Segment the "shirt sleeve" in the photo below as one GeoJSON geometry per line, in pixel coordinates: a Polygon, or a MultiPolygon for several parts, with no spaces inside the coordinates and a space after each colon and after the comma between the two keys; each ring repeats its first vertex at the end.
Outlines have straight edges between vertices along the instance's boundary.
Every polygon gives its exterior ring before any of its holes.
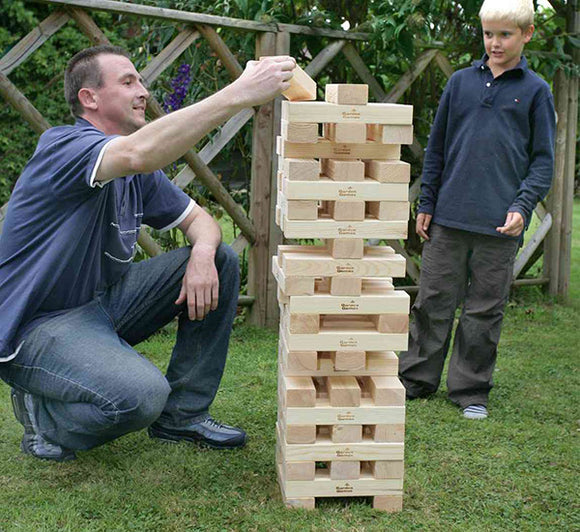
{"type": "Polygon", "coordinates": [[[161,231],[167,231],[179,225],[196,206],[196,202],[167,178],[163,171],[159,170],[151,174],[141,176],[143,188],[143,223],[161,231]]]}
{"type": "Polygon", "coordinates": [[[449,109],[451,87],[453,79],[452,77],[445,87],[431,130],[425,155],[423,165],[423,170],[421,180],[421,191],[419,201],[418,213],[422,213],[433,214],[437,200],[445,161],[444,151],[449,109]]]}
{"type": "Polygon", "coordinates": [[[60,199],[77,198],[95,193],[100,188],[95,188],[94,179],[98,166],[108,145],[117,136],[108,136],[95,128],[86,128],[70,127],[58,132],[54,139],[49,139],[46,147],[47,157],[46,165],[50,170],[50,182],[53,193],[60,199]]]}
{"type": "Polygon", "coordinates": [[[553,175],[554,165],[555,115],[553,98],[547,85],[538,97],[538,102],[532,109],[530,118],[531,132],[529,147],[529,158],[530,162],[526,176],[522,181],[516,196],[508,210],[520,213],[525,218],[527,228],[531,219],[532,213],[538,202],[546,196],[551,185],[553,175]]]}

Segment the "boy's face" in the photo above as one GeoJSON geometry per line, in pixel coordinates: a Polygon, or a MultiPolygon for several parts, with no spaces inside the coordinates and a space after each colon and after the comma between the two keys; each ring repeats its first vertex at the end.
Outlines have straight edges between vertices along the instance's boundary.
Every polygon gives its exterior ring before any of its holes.
{"type": "Polygon", "coordinates": [[[505,20],[500,20],[496,21],[482,21],[483,39],[486,52],[489,57],[488,64],[495,76],[516,66],[520,60],[522,53],[525,44],[529,42],[533,34],[534,28],[532,24],[524,31],[512,22],[505,20]]]}

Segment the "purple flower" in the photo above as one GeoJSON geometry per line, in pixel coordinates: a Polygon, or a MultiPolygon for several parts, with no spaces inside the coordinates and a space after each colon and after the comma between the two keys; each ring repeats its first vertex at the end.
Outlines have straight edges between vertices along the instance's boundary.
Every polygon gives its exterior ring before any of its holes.
{"type": "Polygon", "coordinates": [[[188,64],[183,64],[178,67],[177,74],[170,82],[171,91],[164,97],[164,110],[168,113],[180,109],[182,106],[188,91],[192,79],[190,73],[192,67],[188,64]]]}

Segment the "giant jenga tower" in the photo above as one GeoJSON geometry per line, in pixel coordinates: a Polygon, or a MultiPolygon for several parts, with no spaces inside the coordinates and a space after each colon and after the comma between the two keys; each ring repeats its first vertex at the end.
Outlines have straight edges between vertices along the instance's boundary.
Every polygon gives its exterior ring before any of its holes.
{"type": "Polygon", "coordinates": [[[283,499],[288,506],[313,508],[317,497],[373,496],[373,507],[392,512],[402,509],[404,453],[405,391],[397,377],[398,361],[394,351],[407,349],[409,298],[405,292],[393,289],[392,278],[405,276],[405,260],[390,247],[365,245],[365,239],[406,239],[409,212],[408,191],[410,165],[400,160],[401,144],[412,143],[412,105],[368,104],[367,85],[326,85],[326,102],[282,102],[282,133],[277,146],[279,159],[277,221],[287,239],[322,239],[322,245],[281,245],[272,260],[281,311],[279,354],[279,402],[277,432],[277,464],[283,499]],[[318,137],[322,123],[323,137],[318,137]]]}

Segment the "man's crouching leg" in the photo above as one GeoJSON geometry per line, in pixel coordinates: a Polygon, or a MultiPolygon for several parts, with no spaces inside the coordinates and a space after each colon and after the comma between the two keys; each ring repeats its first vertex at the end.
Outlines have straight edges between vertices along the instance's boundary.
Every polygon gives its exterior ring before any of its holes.
{"type": "Polygon", "coordinates": [[[177,338],[167,373],[167,378],[172,390],[164,410],[159,420],[150,427],[149,436],[167,441],[189,441],[213,448],[224,449],[238,448],[246,444],[247,435],[242,429],[223,424],[213,419],[209,413],[209,408],[217,392],[224,370],[233,322],[236,312],[239,289],[239,269],[238,256],[229,246],[222,244],[217,251],[215,261],[219,277],[219,300],[217,309],[209,312],[203,320],[191,321],[184,306],[179,318],[177,338]]]}

